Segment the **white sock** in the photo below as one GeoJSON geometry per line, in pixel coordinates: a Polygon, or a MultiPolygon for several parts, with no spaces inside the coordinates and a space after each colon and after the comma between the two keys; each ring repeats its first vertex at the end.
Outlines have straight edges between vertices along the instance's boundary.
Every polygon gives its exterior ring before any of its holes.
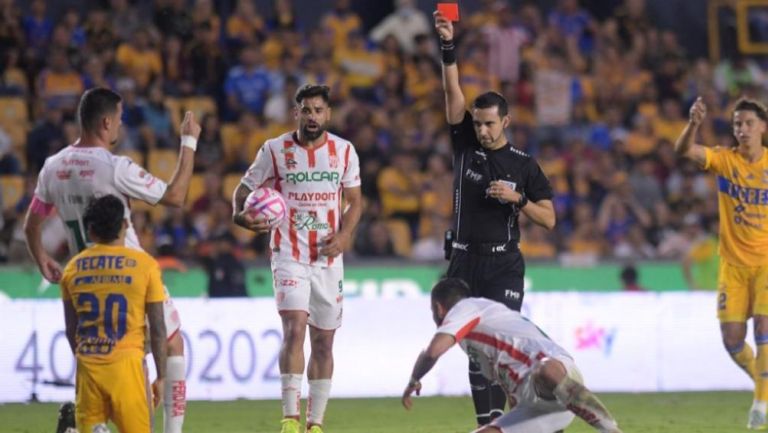
{"type": "Polygon", "coordinates": [[[292,417],[300,417],[300,410],[301,388],[303,376],[302,374],[281,374],[281,381],[283,417],[285,418],[292,417]]]}
{"type": "Polygon", "coordinates": [[[186,389],[185,372],[186,364],[183,356],[168,356],[167,361],[166,380],[164,394],[164,433],[181,433],[183,424],[186,406],[186,389]]]}
{"type": "Polygon", "coordinates": [[[307,413],[307,425],[322,425],[330,393],[332,379],[318,379],[316,380],[309,380],[309,395],[307,413]]]}
{"type": "Polygon", "coordinates": [[[751,410],[760,412],[764,414],[768,411],[768,402],[754,400],[753,403],[751,410]]]}

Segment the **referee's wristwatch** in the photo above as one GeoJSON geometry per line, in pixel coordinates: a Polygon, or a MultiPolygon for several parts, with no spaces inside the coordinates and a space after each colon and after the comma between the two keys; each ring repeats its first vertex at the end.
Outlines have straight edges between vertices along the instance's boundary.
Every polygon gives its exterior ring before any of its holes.
{"type": "Polygon", "coordinates": [[[528,203],[529,201],[527,197],[523,194],[521,192],[521,197],[517,203],[517,207],[521,209],[525,207],[528,203]]]}

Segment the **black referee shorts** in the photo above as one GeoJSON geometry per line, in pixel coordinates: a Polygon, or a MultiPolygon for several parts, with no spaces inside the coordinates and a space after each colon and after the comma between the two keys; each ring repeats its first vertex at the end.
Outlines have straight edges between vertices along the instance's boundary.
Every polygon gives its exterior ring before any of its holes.
{"type": "Polygon", "coordinates": [[[460,278],[469,284],[473,296],[486,298],[503,303],[513,310],[520,311],[522,307],[525,266],[522,255],[518,249],[502,254],[492,255],[484,255],[463,251],[454,247],[446,277],[460,278]]]}

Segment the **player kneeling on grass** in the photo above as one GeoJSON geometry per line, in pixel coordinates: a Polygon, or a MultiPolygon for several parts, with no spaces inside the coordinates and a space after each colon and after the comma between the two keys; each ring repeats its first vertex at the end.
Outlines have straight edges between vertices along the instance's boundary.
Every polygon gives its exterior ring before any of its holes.
{"type": "Polygon", "coordinates": [[[535,325],[516,312],[495,301],[481,298],[470,298],[470,287],[462,279],[448,278],[441,281],[432,289],[431,302],[433,317],[438,329],[429,346],[419,356],[414,366],[411,378],[403,394],[402,403],[407,410],[412,407],[411,395],[415,392],[418,396],[421,389],[420,379],[430,371],[440,357],[457,342],[471,359],[479,365],[485,377],[500,384],[508,395],[511,410],[473,433],[552,433],[563,429],[571,423],[575,414],[603,433],[621,433],[615,421],[597,397],[583,385],[580,373],[571,356],[562,348],[551,340],[535,325]]]}
{"type": "Polygon", "coordinates": [[[61,285],[64,306],[67,338],[77,361],[75,420],[77,429],[82,433],[100,433],[109,431],[106,424],[110,419],[122,433],[148,433],[152,431],[151,412],[161,401],[166,363],[167,345],[163,306],[165,296],[158,263],[145,252],[124,246],[127,224],[123,202],[113,195],[107,195],[90,202],[83,219],[90,238],[95,244],[73,257],[64,270],[61,285]],[[147,381],[144,347],[146,327],[145,314],[149,321],[151,346],[158,378],[150,391],[147,381]]]}

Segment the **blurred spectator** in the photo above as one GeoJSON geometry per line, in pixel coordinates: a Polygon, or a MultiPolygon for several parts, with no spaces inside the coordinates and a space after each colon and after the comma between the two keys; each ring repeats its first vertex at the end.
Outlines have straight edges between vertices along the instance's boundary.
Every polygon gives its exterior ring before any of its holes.
{"type": "Polygon", "coordinates": [[[208,294],[210,298],[233,297],[248,297],[245,283],[246,271],[244,264],[239,260],[235,253],[237,241],[233,235],[226,233],[218,236],[212,240],[211,254],[201,260],[208,276],[208,294]]]}
{"type": "Polygon", "coordinates": [[[433,30],[426,14],[417,8],[415,0],[395,0],[396,10],[387,16],[375,27],[371,30],[370,37],[372,41],[379,43],[388,35],[392,35],[396,37],[405,53],[409,54],[414,52],[415,36],[422,34],[430,34],[433,30]]]}
{"type": "Polygon", "coordinates": [[[254,114],[261,115],[272,85],[269,72],[262,64],[261,52],[255,44],[244,47],[240,54],[240,64],[230,69],[224,85],[229,110],[233,113],[240,113],[244,111],[249,111],[254,114]]]}
{"type": "Polygon", "coordinates": [[[210,23],[203,22],[197,26],[188,50],[190,80],[196,87],[193,93],[200,94],[206,94],[218,99],[223,94],[221,86],[227,72],[227,65],[224,53],[218,42],[219,34],[210,23]]]}
{"type": "Polygon", "coordinates": [[[156,7],[154,17],[154,22],[157,27],[164,37],[175,36],[184,39],[189,39],[192,35],[193,27],[192,18],[186,0],[156,0],[156,7]]]}
{"type": "Polygon", "coordinates": [[[33,0],[30,5],[29,14],[23,17],[22,25],[25,36],[25,41],[29,57],[35,59],[42,59],[52,35],[54,23],[48,16],[47,11],[47,4],[45,0],[33,0]]]}
{"type": "Polygon", "coordinates": [[[646,289],[639,285],[638,280],[638,273],[636,268],[632,265],[626,265],[622,270],[620,274],[620,278],[622,282],[624,291],[634,291],[632,292],[646,291],[646,289]]]}
{"type": "Polygon", "coordinates": [[[257,12],[254,0],[237,0],[235,11],[227,20],[226,25],[226,36],[230,45],[234,47],[240,47],[252,44],[265,38],[265,25],[263,19],[257,12]]]}
{"type": "MultiPolygon", "coordinates": [[[[89,10],[87,18],[84,27],[86,35],[88,51],[91,53],[104,54],[112,50],[118,40],[109,22],[107,13],[103,9],[95,8],[89,10]]],[[[123,39],[124,42],[129,39],[123,39]]]]}
{"type": "Polygon", "coordinates": [[[63,115],[62,110],[53,108],[44,110],[44,118],[40,119],[27,136],[26,159],[27,157],[27,170],[36,173],[40,171],[47,157],[65,146],[63,131],[62,127],[63,123],[63,115]]]}
{"type": "Polygon", "coordinates": [[[191,16],[193,25],[195,29],[195,33],[200,30],[201,27],[206,27],[210,29],[216,37],[217,41],[221,31],[221,19],[214,6],[214,0],[195,0],[191,16]]]}
{"type": "Polygon", "coordinates": [[[364,257],[387,258],[391,258],[395,257],[393,242],[390,236],[389,231],[384,221],[377,219],[364,224],[360,224],[358,231],[358,235],[355,250],[359,256],[364,257]]]}
{"type": "Polygon", "coordinates": [[[37,93],[45,105],[45,109],[62,109],[65,113],[74,114],[80,96],[85,89],[81,76],[72,67],[64,51],[60,50],[55,50],[50,54],[49,61],[49,67],[45,69],[40,73],[37,84],[37,93]]]}
{"type": "Polygon", "coordinates": [[[217,115],[209,113],[205,115],[201,121],[202,131],[198,144],[198,148],[195,154],[195,173],[206,173],[210,172],[215,173],[217,177],[221,174],[226,163],[220,128],[220,123],[217,115]]]}
{"type": "Polygon", "coordinates": [[[539,260],[551,260],[557,258],[557,251],[555,246],[550,237],[550,233],[544,228],[536,224],[527,224],[523,230],[523,236],[521,236],[520,249],[526,259],[539,260]]]}
{"type": "Polygon", "coordinates": [[[83,88],[88,89],[95,87],[103,87],[111,89],[116,89],[116,82],[114,78],[106,73],[106,69],[103,61],[98,55],[94,55],[88,57],[83,66],[83,88]]]}
{"type": "Polygon", "coordinates": [[[585,10],[580,8],[578,0],[559,0],[556,8],[549,14],[548,18],[549,24],[555,26],[561,34],[568,38],[572,38],[577,41],[580,50],[586,53],[591,51],[593,46],[593,41],[591,36],[596,32],[595,23],[589,13],[585,10]]]}
{"type": "Polygon", "coordinates": [[[268,100],[265,106],[264,112],[264,116],[267,121],[285,125],[293,122],[293,109],[295,105],[295,96],[297,91],[300,86],[298,79],[293,76],[288,76],[280,92],[272,95],[268,100]]]}
{"type": "Polygon", "coordinates": [[[752,86],[765,81],[765,74],[754,60],[743,56],[739,56],[735,59],[724,58],[717,66],[714,72],[714,82],[718,91],[734,97],[739,95],[745,87],[752,86]]]}
{"type": "Polygon", "coordinates": [[[273,3],[274,7],[272,15],[268,21],[267,25],[270,30],[298,30],[298,25],[291,0],[274,0],[273,3]]]}
{"type": "Polygon", "coordinates": [[[532,41],[525,28],[517,21],[510,5],[502,2],[496,2],[497,6],[496,11],[498,24],[486,26],[484,30],[489,49],[489,71],[496,76],[503,82],[517,82],[520,74],[521,50],[532,41]]]}
{"type": "MultiPolygon", "coordinates": [[[[5,131],[0,127],[0,175],[17,175],[22,174],[21,169],[21,163],[13,151],[11,139],[5,131]]],[[[2,210],[2,206],[0,206],[0,211],[2,210]]],[[[1,222],[0,226],[2,226],[1,222]]]]}
{"type": "Polygon", "coordinates": [[[122,40],[129,40],[138,29],[146,25],[140,14],[138,7],[130,4],[129,0],[110,0],[111,27],[118,38],[122,40]]]}
{"type": "Polygon", "coordinates": [[[159,84],[155,84],[149,90],[149,97],[146,103],[142,105],[142,115],[146,126],[143,130],[143,137],[146,142],[149,149],[158,148],[175,148],[176,145],[171,113],[165,103],[165,99],[162,88],[159,84]]]}
{"type": "Polygon", "coordinates": [[[214,203],[218,201],[223,197],[222,184],[222,180],[217,172],[208,172],[204,178],[204,193],[192,203],[190,210],[193,214],[205,214],[210,212],[214,203]]]}
{"type": "Polygon", "coordinates": [[[391,165],[382,169],[378,177],[377,183],[382,206],[382,215],[387,218],[401,218],[407,222],[413,234],[417,233],[416,229],[419,221],[420,199],[420,194],[423,179],[419,171],[418,162],[414,154],[406,152],[399,152],[392,156],[391,165]]]}
{"type": "Polygon", "coordinates": [[[359,32],[354,31],[349,33],[349,42],[347,48],[336,51],[334,55],[334,62],[342,73],[347,84],[348,84],[353,95],[365,101],[371,101],[373,98],[373,88],[377,81],[384,73],[383,57],[377,49],[367,46],[363,35],[359,32]]]}
{"type": "Polygon", "coordinates": [[[633,225],[624,236],[621,237],[615,245],[613,251],[613,256],[620,259],[643,260],[648,260],[656,258],[655,248],[647,240],[643,228],[637,225],[633,225]]]}
{"type": "Polygon", "coordinates": [[[163,65],[160,51],[153,47],[151,43],[149,31],[144,28],[140,28],[133,35],[132,41],[123,43],[118,47],[116,57],[117,62],[124,72],[130,76],[136,83],[141,92],[155,79],[161,76],[163,69],[163,65]]]}
{"type": "Polygon", "coordinates": [[[719,244],[717,235],[715,234],[718,230],[718,223],[714,219],[710,232],[705,231],[696,217],[696,224],[692,223],[694,217],[692,216],[688,225],[691,225],[686,234],[693,238],[688,251],[683,257],[682,263],[683,273],[690,289],[695,290],[718,290],[718,276],[720,259],[718,250],[719,244]]]}
{"type": "Polygon", "coordinates": [[[359,16],[355,12],[351,10],[351,0],[336,0],[334,3],[334,8],[329,12],[324,15],[321,21],[321,29],[330,33],[333,40],[333,46],[338,49],[347,45],[350,32],[362,32],[362,22],[359,16]]]}
{"type": "Polygon", "coordinates": [[[162,255],[178,258],[189,258],[200,239],[199,234],[192,222],[192,215],[187,213],[183,208],[167,208],[167,216],[157,229],[156,234],[158,252],[162,255]]]}

